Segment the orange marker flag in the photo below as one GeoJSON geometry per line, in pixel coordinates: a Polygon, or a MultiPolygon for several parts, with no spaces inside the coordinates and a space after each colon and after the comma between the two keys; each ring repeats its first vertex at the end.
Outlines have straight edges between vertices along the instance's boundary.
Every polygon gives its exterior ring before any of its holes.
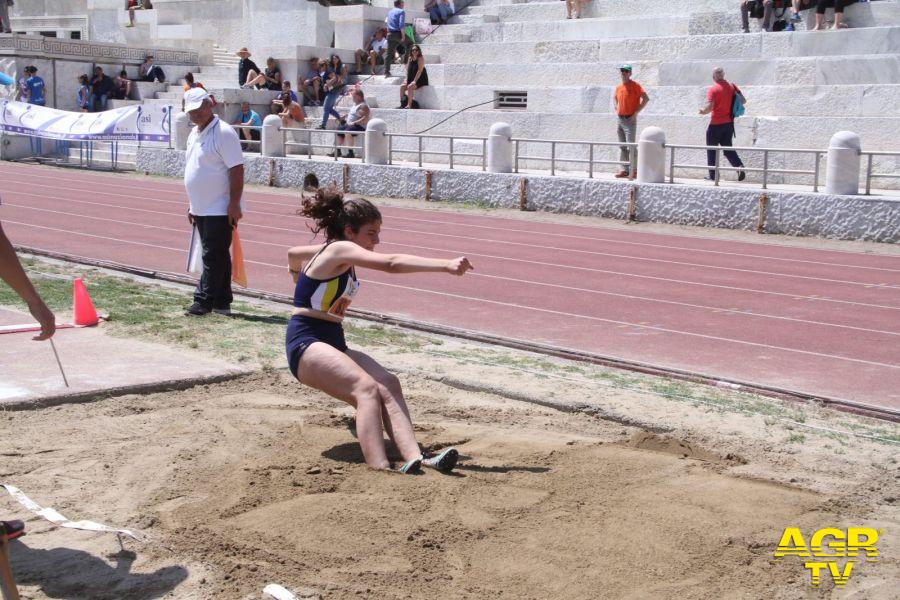
{"type": "Polygon", "coordinates": [[[232,257],[232,281],[241,286],[246,288],[248,285],[242,248],[237,227],[233,230],[231,251],[232,257]]]}

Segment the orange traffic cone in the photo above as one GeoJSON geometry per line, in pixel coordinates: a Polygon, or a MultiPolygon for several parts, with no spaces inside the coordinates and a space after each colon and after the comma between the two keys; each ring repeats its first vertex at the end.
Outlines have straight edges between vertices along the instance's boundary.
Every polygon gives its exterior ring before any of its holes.
{"type": "Polygon", "coordinates": [[[99,321],[97,313],[89,296],[82,278],[77,278],[74,280],[73,293],[73,304],[74,324],[77,326],[91,326],[96,325],[99,321]]]}

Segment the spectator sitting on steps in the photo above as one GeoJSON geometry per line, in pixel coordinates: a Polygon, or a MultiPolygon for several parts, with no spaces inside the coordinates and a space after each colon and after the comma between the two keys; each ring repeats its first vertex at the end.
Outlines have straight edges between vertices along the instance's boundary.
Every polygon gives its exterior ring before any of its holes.
{"type": "Polygon", "coordinates": [[[114,84],[111,78],[105,75],[101,67],[97,66],[94,70],[94,76],[91,83],[93,95],[93,105],[94,111],[99,112],[107,110],[108,106],[108,100],[115,88],[114,84]]]}
{"type": "Polygon", "coordinates": [[[317,106],[321,105],[321,87],[322,81],[319,74],[319,68],[320,62],[317,57],[313,57],[308,60],[309,65],[309,69],[300,82],[300,90],[303,95],[305,105],[317,106]]]}
{"type": "Polygon", "coordinates": [[[279,114],[282,120],[282,127],[287,128],[301,128],[305,127],[305,116],[302,109],[298,103],[292,101],[290,94],[283,94],[281,99],[282,105],[284,110],[279,114]]]}
{"type": "MultiPolygon", "coordinates": [[[[735,93],[741,93],[737,87],[726,80],[724,74],[724,69],[717,67],[713,72],[714,84],[708,89],[706,105],[700,109],[699,114],[703,115],[712,113],[706,134],[706,145],[730,147],[735,136],[734,120],[732,109],[735,93]]],[[[714,169],[716,154],[716,150],[707,150],[707,161],[710,168],[708,180],[715,180],[716,174],[714,169]]],[[[735,151],[723,151],[725,157],[733,167],[744,167],[743,163],[735,151]]],[[[744,181],[746,174],[742,169],[738,175],[738,181],[744,181]]]]}
{"type": "Polygon", "coordinates": [[[139,69],[139,80],[146,82],[165,82],[165,75],[163,71],[159,66],[154,64],[154,59],[153,55],[147,55],[144,62],[139,69]]]}
{"type": "Polygon", "coordinates": [[[91,95],[89,81],[87,74],[78,75],[79,88],[77,94],[77,100],[79,111],[83,113],[87,113],[90,112],[91,100],[91,95]]]}
{"type": "Polygon", "coordinates": [[[356,73],[362,73],[362,61],[365,60],[369,66],[371,75],[375,75],[376,64],[384,64],[384,58],[388,44],[386,37],[387,33],[386,28],[378,28],[371,37],[365,49],[358,49],[355,54],[356,64],[356,73]]]}
{"type": "Polygon", "coordinates": [[[256,63],[250,59],[251,54],[247,48],[243,47],[236,53],[240,58],[238,66],[238,82],[241,88],[250,87],[249,81],[256,79],[260,74],[260,70],[256,63]]]}
{"type": "Polygon", "coordinates": [[[126,9],[129,14],[129,23],[125,27],[135,27],[135,10],[145,9],[149,10],[153,8],[150,0],[126,0],[126,9]]]}
{"type": "Polygon", "coordinates": [[[242,141],[242,148],[247,147],[252,148],[253,145],[243,143],[249,141],[259,141],[261,133],[262,120],[259,114],[252,110],[248,102],[242,102],[241,107],[241,113],[239,118],[235,125],[240,125],[254,128],[252,129],[244,127],[237,130],[242,141]]]}
{"type": "Polygon", "coordinates": [[[795,31],[795,24],[802,21],[801,11],[807,10],[815,6],[817,0],[791,0],[791,9],[789,19],[784,31],[795,31]]]}
{"type": "Polygon", "coordinates": [[[742,0],[740,8],[742,27],[743,32],[750,33],[749,20],[751,8],[755,7],[760,2],[762,2],[762,13],[754,15],[760,21],[760,25],[763,30],[768,32],[772,30],[773,15],[774,7],[774,0],[742,0]]]}
{"type": "Polygon", "coordinates": [[[572,19],[572,10],[574,7],[575,13],[575,18],[580,20],[581,16],[582,7],[585,0],[566,0],[567,19],[572,19]]]}
{"type": "Polygon", "coordinates": [[[407,74],[405,83],[401,85],[400,90],[401,104],[398,108],[413,108],[414,95],[415,91],[428,85],[428,77],[424,58],[420,46],[415,43],[410,49],[407,64],[407,74]]]}
{"type": "MultiPolygon", "coordinates": [[[[641,85],[631,79],[632,71],[631,65],[623,64],[620,68],[622,83],[615,89],[614,104],[618,118],[617,133],[620,142],[631,143],[635,142],[637,126],[637,116],[645,107],[650,100],[641,85]]],[[[620,146],[620,161],[623,167],[615,177],[635,179],[637,164],[637,149],[630,146],[620,146]]]]}
{"type": "Polygon", "coordinates": [[[284,81],[281,85],[281,90],[277,97],[272,101],[272,112],[275,113],[279,112],[283,109],[281,97],[286,93],[290,95],[292,102],[299,102],[297,94],[292,90],[290,81],[284,81]]]}
{"type": "Polygon", "coordinates": [[[252,79],[248,79],[246,83],[246,87],[254,86],[275,91],[281,91],[281,74],[280,70],[277,66],[274,58],[270,57],[266,60],[267,67],[264,72],[252,79]]]}
{"type": "Polygon", "coordinates": [[[450,5],[446,0],[429,0],[426,4],[424,8],[429,13],[431,22],[433,24],[445,24],[449,18],[453,15],[453,10],[450,5]]]}
{"type": "Polygon", "coordinates": [[[834,24],[830,29],[835,30],[847,28],[847,24],[843,22],[843,12],[846,7],[857,2],[857,0],[817,0],[816,11],[816,19],[815,26],[810,30],[821,30],[825,29],[825,13],[827,8],[834,7],[834,24]]]}
{"type": "Polygon", "coordinates": [[[126,70],[122,69],[116,78],[114,78],[114,83],[113,98],[121,100],[129,99],[131,97],[132,81],[128,78],[126,70]]]}
{"type": "MultiPolygon", "coordinates": [[[[365,100],[364,94],[361,89],[357,88],[351,94],[354,104],[349,112],[345,123],[339,129],[348,133],[336,136],[338,147],[335,151],[339,157],[341,154],[340,146],[343,146],[347,141],[353,147],[356,136],[348,132],[365,132],[367,124],[370,118],[370,109],[365,100]]],[[[346,155],[346,158],[355,158],[354,150],[351,146],[346,155]]],[[[334,152],[330,155],[334,157],[334,152]]]]}

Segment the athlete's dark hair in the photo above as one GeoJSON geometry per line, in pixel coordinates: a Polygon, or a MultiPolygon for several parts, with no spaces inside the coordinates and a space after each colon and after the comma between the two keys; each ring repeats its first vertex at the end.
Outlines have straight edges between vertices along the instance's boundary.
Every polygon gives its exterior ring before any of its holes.
{"type": "Polygon", "coordinates": [[[355,234],[364,224],[383,220],[380,211],[369,201],[363,198],[345,199],[343,195],[334,184],[325,188],[321,187],[302,195],[302,204],[300,214],[313,220],[315,224],[311,229],[316,234],[324,230],[327,241],[344,240],[344,230],[348,225],[355,234]]]}

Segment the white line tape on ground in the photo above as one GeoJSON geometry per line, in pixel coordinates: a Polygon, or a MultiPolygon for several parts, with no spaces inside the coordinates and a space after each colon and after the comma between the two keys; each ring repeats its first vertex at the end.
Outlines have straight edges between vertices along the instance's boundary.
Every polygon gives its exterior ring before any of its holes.
{"type": "Polygon", "coordinates": [[[278,584],[269,584],[264,588],[263,593],[277,600],[298,600],[297,596],[278,584]]]}
{"type": "Polygon", "coordinates": [[[6,489],[10,495],[26,508],[35,514],[61,527],[91,531],[115,533],[118,535],[125,535],[140,541],[140,539],[134,531],[126,529],[117,529],[98,523],[91,521],[79,521],[75,522],[71,521],[52,508],[46,508],[42,507],[30,499],[20,489],[8,484],[0,484],[0,486],[6,489]]]}

